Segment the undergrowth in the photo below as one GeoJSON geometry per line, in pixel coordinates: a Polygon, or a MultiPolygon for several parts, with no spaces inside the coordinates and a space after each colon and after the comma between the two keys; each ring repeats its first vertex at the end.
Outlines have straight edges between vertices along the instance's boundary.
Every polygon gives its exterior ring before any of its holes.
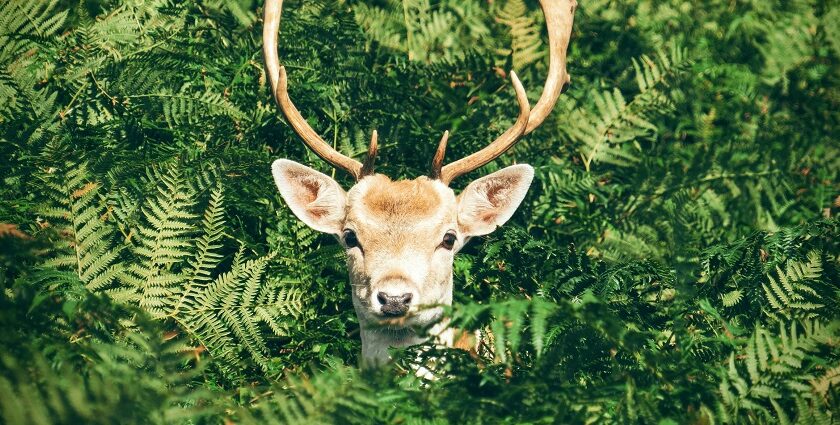
{"type": "MultiPolygon", "coordinates": [[[[333,239],[305,228],[282,202],[269,175],[270,161],[283,156],[329,172],[329,167],[303,146],[273,106],[261,58],[261,2],[251,0],[123,1],[11,0],[0,5],[0,158],[0,415],[5,423],[640,423],[839,423],[840,408],[840,192],[838,3],[829,1],[758,2],[579,1],[569,59],[572,84],[544,125],[503,157],[458,181],[455,186],[514,162],[533,164],[538,174],[521,208],[506,227],[467,246],[455,260],[455,305],[447,311],[455,326],[483,334],[481,349],[470,352],[426,345],[393,352],[395,362],[379,372],[358,369],[360,344],[341,249],[333,239]],[[424,382],[411,372],[420,358],[440,379],[424,382]]],[[[546,40],[538,2],[528,0],[286,1],[279,52],[290,73],[290,95],[314,127],[348,156],[363,156],[370,129],[380,130],[379,171],[396,178],[425,174],[441,132],[451,130],[450,157],[463,156],[484,146],[516,119],[515,100],[504,72],[515,68],[535,101],[546,75],[546,40]]]]}

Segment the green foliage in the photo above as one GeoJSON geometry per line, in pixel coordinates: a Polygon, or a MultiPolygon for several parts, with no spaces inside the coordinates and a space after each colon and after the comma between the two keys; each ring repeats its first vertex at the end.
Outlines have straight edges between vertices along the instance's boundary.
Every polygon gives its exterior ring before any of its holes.
{"type": "Polygon", "coordinates": [[[157,320],[172,319],[215,358],[225,360],[218,365],[231,374],[243,351],[266,372],[270,367],[263,325],[276,337],[288,336],[291,321],[302,315],[303,292],[286,282],[264,280],[265,269],[274,254],[246,260],[243,247],[237,251],[227,270],[219,271],[226,258],[223,252],[225,238],[224,195],[217,173],[210,172],[189,178],[177,166],[171,165],[162,169],[150,168],[144,181],[153,191],[146,200],[135,205],[118,195],[110,200],[100,194],[101,183],[89,180],[86,166],[73,167],[62,177],[60,169],[45,178],[49,206],[42,213],[58,236],[54,245],[55,255],[38,265],[32,279],[52,290],[61,288],[77,297],[84,296],[79,292],[106,293],[117,302],[138,306],[157,320]],[[193,213],[202,192],[209,192],[206,209],[202,217],[193,213]],[[125,244],[114,244],[114,235],[119,231],[125,232],[125,244]],[[119,214],[105,213],[108,201],[117,205],[110,207],[119,214]]]}
{"type": "MultiPolygon", "coordinates": [[[[0,324],[0,415],[5,423],[819,423],[837,423],[840,410],[840,257],[838,116],[840,45],[836,2],[579,1],[569,59],[572,84],[544,125],[500,159],[455,184],[514,162],[532,163],[538,175],[522,206],[506,228],[468,246],[455,259],[455,305],[447,312],[455,326],[479,336],[474,352],[425,345],[392,352],[396,362],[381,372],[358,370],[358,329],[339,245],[300,224],[280,199],[268,173],[271,160],[282,156],[330,170],[305,149],[273,106],[262,64],[259,0],[40,1],[12,0],[0,5],[0,324]],[[412,373],[419,361],[439,379],[423,381],[412,373]]],[[[545,26],[536,0],[285,1],[279,56],[289,69],[291,97],[316,130],[347,155],[362,156],[372,127],[380,130],[379,170],[395,178],[424,175],[441,131],[452,131],[448,159],[474,152],[515,120],[515,104],[505,72],[515,68],[535,102],[547,68],[545,26]]]]}
{"type": "Polygon", "coordinates": [[[73,423],[108,424],[118,422],[153,423],[170,423],[188,418],[199,418],[214,411],[209,402],[212,390],[196,389],[191,385],[202,373],[202,367],[183,367],[190,362],[185,353],[186,342],[183,338],[161,337],[164,329],[137,309],[118,305],[105,297],[84,293],[73,298],[61,297],[42,298],[37,284],[7,288],[0,297],[0,324],[6,331],[0,337],[4,350],[0,364],[0,416],[4,423],[60,424],[73,423]],[[29,325],[19,326],[22,320],[29,325]]]}
{"type": "Polygon", "coordinates": [[[811,318],[820,315],[813,311],[821,309],[824,305],[809,301],[821,298],[819,293],[809,285],[808,281],[818,280],[822,271],[821,259],[818,253],[808,253],[808,263],[788,262],[784,273],[777,265],[778,281],[768,274],[769,283],[763,286],[767,301],[777,313],[787,318],[797,315],[806,318],[811,318]]]}
{"type": "Polygon", "coordinates": [[[736,362],[735,353],[730,354],[728,366],[720,384],[721,399],[722,405],[719,410],[725,421],[732,421],[739,416],[749,417],[754,415],[768,421],[776,419],[783,423],[791,423],[790,417],[807,417],[813,406],[806,405],[804,411],[796,412],[797,416],[792,415],[791,408],[796,400],[817,397],[811,384],[815,377],[807,372],[817,365],[809,365],[813,358],[810,354],[820,349],[831,350],[838,332],[836,328],[840,323],[834,322],[826,327],[819,322],[806,321],[801,324],[792,322],[788,328],[784,322],[779,322],[779,332],[773,333],[759,326],[752,334],[747,342],[742,360],[736,362]],[[742,369],[746,369],[746,376],[741,375],[742,369]]]}
{"type": "Polygon", "coordinates": [[[604,162],[619,166],[628,166],[639,161],[630,148],[626,147],[625,143],[632,142],[636,144],[636,149],[640,148],[639,143],[643,140],[654,140],[658,129],[647,117],[657,114],[663,114],[673,110],[673,104],[667,91],[670,80],[679,76],[680,70],[685,69],[688,63],[680,49],[673,49],[669,56],[660,52],[654,60],[646,55],[632,59],[639,93],[631,102],[626,101],[619,88],[614,88],[610,91],[590,93],[596,109],[590,112],[583,109],[576,110],[570,122],[571,127],[567,129],[571,138],[581,144],[580,154],[585,170],[590,172],[593,162],[604,162]]]}
{"type": "Polygon", "coordinates": [[[497,15],[497,21],[508,27],[511,40],[510,50],[503,50],[503,53],[511,55],[513,64],[516,69],[521,69],[545,57],[546,53],[540,36],[541,28],[545,23],[533,17],[536,11],[530,11],[523,0],[508,0],[497,15]]]}

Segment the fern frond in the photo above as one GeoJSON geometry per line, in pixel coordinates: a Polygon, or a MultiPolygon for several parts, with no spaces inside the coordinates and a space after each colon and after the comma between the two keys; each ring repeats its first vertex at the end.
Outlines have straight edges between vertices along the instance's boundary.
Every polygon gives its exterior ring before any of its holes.
{"type": "Polygon", "coordinates": [[[628,166],[639,161],[639,157],[632,152],[628,142],[638,144],[638,140],[653,140],[659,128],[650,120],[653,116],[662,114],[674,108],[669,82],[677,78],[687,69],[691,62],[683,49],[674,46],[669,53],[659,52],[654,60],[646,55],[632,61],[640,93],[628,102],[619,88],[604,92],[592,91],[590,97],[594,104],[594,111],[583,108],[576,109],[568,120],[566,132],[570,138],[580,144],[579,150],[585,169],[589,172],[593,162],[602,162],[620,166],[628,166]]]}
{"type": "Polygon", "coordinates": [[[540,356],[548,338],[547,330],[550,318],[557,309],[556,304],[540,298],[534,298],[530,300],[513,299],[488,305],[472,304],[460,306],[455,312],[453,319],[453,323],[456,327],[469,329],[476,326],[484,316],[489,315],[492,319],[489,324],[491,346],[494,347],[493,354],[496,360],[503,363],[511,360],[507,353],[517,354],[520,350],[523,336],[527,330],[530,335],[530,342],[534,348],[536,355],[540,356]]]}
{"type": "Polygon", "coordinates": [[[173,93],[165,91],[160,93],[145,95],[134,95],[132,99],[150,99],[161,102],[162,112],[166,121],[171,128],[177,128],[184,125],[197,123],[222,116],[230,118],[235,121],[243,119],[245,115],[238,107],[233,104],[220,93],[209,91],[194,93],[190,85],[185,85],[177,93],[173,93]]]}
{"type": "Polygon", "coordinates": [[[647,55],[642,55],[638,58],[633,58],[632,61],[635,73],[635,77],[640,93],[646,93],[660,86],[668,86],[670,81],[679,73],[685,71],[691,62],[685,49],[673,44],[667,52],[663,50],[658,51],[654,57],[647,55]]]}
{"type": "Polygon", "coordinates": [[[822,274],[822,264],[820,256],[817,252],[810,252],[808,256],[808,262],[788,261],[785,271],[777,266],[776,270],[777,278],[767,274],[768,283],[763,283],[762,287],[764,291],[765,298],[772,309],[767,312],[773,316],[780,315],[786,318],[811,318],[815,316],[817,311],[824,307],[824,303],[820,301],[821,296],[818,291],[813,288],[809,282],[818,282],[822,274]]]}
{"type": "Polygon", "coordinates": [[[522,69],[542,59],[546,53],[543,44],[540,31],[543,26],[531,13],[523,0],[508,0],[496,16],[496,20],[507,27],[511,38],[510,48],[502,51],[503,54],[513,54],[513,65],[515,69],[522,69]]]}
{"type": "Polygon", "coordinates": [[[337,423],[360,424],[383,420],[388,421],[397,420],[392,413],[377,410],[378,405],[403,398],[399,394],[391,391],[383,391],[377,394],[359,377],[358,371],[342,364],[334,358],[328,361],[329,372],[315,374],[312,378],[305,375],[290,379],[282,384],[283,390],[278,389],[272,397],[260,401],[253,409],[240,409],[243,424],[308,424],[337,423]]]}
{"type": "Polygon", "coordinates": [[[158,180],[155,196],[149,198],[141,210],[145,222],[138,228],[138,236],[134,251],[140,262],[130,265],[124,278],[140,295],[140,305],[156,317],[164,317],[174,305],[174,299],[179,292],[182,279],[179,270],[172,268],[190,256],[190,244],[188,240],[195,230],[191,222],[195,216],[191,211],[196,202],[194,193],[190,192],[186,183],[186,178],[176,166],[170,166],[165,173],[157,173],[158,180]]]}
{"type": "Polygon", "coordinates": [[[642,116],[633,111],[625,100],[621,92],[617,88],[611,91],[590,93],[596,108],[592,112],[581,109],[575,112],[570,122],[574,123],[567,130],[571,138],[581,143],[580,151],[586,170],[589,171],[593,162],[604,162],[620,166],[626,166],[639,161],[639,158],[624,147],[625,143],[633,141],[640,137],[649,138],[656,131],[656,127],[642,116]]]}
{"type": "Polygon", "coordinates": [[[45,185],[51,202],[42,209],[43,216],[53,220],[53,226],[57,227],[66,237],[60,244],[52,257],[42,263],[42,267],[73,270],[79,280],[91,291],[109,287],[124,268],[117,261],[122,249],[114,244],[114,231],[99,192],[101,188],[98,183],[91,181],[85,164],[45,176],[45,185]]]}
{"type": "Polygon", "coordinates": [[[734,290],[729,292],[721,295],[722,304],[726,307],[732,307],[739,303],[743,297],[743,291],[737,289],[734,290]]]}
{"type": "Polygon", "coordinates": [[[835,389],[840,388],[840,366],[837,366],[828,370],[821,376],[816,377],[811,383],[815,392],[822,396],[825,396],[831,387],[835,389]]]}
{"type": "Polygon", "coordinates": [[[493,41],[487,36],[490,32],[487,21],[489,17],[486,8],[467,2],[448,0],[440,2],[432,2],[428,0],[389,0],[378,4],[355,3],[353,7],[355,19],[369,39],[388,49],[405,54],[409,60],[432,63],[462,58],[466,52],[493,41]]]}
{"type": "Polygon", "coordinates": [[[257,295],[261,289],[263,273],[268,262],[273,256],[262,257],[254,260],[245,260],[241,249],[235,257],[231,270],[218,276],[212,283],[202,286],[194,286],[184,299],[182,307],[172,316],[208,348],[213,356],[219,359],[228,367],[237,363],[238,350],[232,348],[240,343],[256,363],[264,368],[268,367],[268,349],[259,326],[259,322],[268,321],[271,328],[281,335],[285,334],[285,329],[276,322],[276,313],[284,310],[280,305],[286,300],[280,300],[273,304],[257,304],[257,295]]]}
{"type": "Polygon", "coordinates": [[[192,298],[212,281],[212,274],[223,257],[218,251],[222,246],[221,241],[224,235],[224,218],[223,203],[224,197],[221,187],[217,186],[211,194],[208,206],[204,214],[202,222],[202,234],[195,243],[196,252],[188,261],[188,266],[184,274],[184,286],[178,300],[169,315],[177,316],[184,302],[192,298]]]}
{"type": "Polygon", "coordinates": [[[791,396],[796,397],[811,398],[811,392],[833,378],[832,372],[826,373],[827,381],[818,380],[808,371],[807,360],[809,354],[816,352],[832,342],[840,328],[837,324],[826,325],[818,321],[792,322],[788,324],[780,320],[778,324],[778,333],[775,334],[759,325],[755,328],[742,352],[730,354],[728,367],[720,386],[721,403],[728,409],[728,415],[737,416],[758,413],[769,417],[788,418],[791,412],[789,405],[783,406],[780,401],[791,396]],[[746,369],[749,380],[742,378],[742,369],[746,369]]]}

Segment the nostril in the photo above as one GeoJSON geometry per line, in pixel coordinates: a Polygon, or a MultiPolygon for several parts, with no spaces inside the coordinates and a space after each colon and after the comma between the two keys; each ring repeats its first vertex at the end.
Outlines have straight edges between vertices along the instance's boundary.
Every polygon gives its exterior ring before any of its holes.
{"type": "Polygon", "coordinates": [[[390,295],[385,292],[377,292],[376,297],[380,305],[380,310],[385,316],[397,317],[405,315],[410,308],[410,304],[413,298],[412,293],[405,293],[401,295],[390,295]]]}

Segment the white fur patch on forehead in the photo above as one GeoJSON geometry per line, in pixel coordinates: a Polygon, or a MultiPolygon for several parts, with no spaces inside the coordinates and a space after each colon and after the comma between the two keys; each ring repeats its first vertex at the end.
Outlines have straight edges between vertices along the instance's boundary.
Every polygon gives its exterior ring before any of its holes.
{"type": "Polygon", "coordinates": [[[354,213],[377,218],[402,218],[415,220],[443,218],[447,212],[454,213],[455,199],[454,192],[443,184],[438,181],[423,177],[412,180],[403,180],[393,181],[386,176],[377,174],[364,178],[348,192],[350,214],[354,213]]]}

